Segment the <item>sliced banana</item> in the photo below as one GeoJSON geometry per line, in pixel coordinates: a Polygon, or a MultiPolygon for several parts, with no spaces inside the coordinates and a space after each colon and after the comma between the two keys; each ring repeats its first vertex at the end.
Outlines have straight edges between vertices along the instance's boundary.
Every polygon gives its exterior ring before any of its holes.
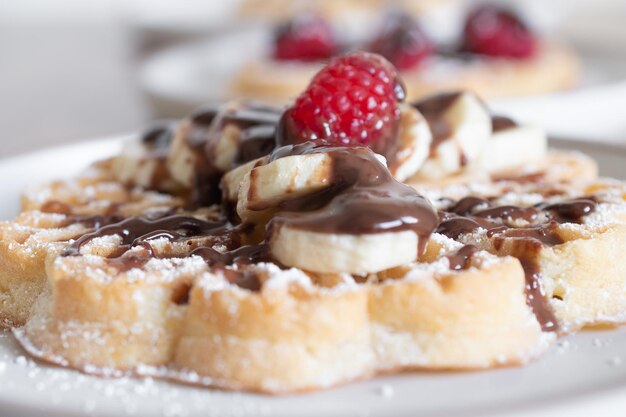
{"type": "Polygon", "coordinates": [[[181,122],[176,129],[170,150],[167,160],[167,166],[174,179],[189,189],[193,188],[196,182],[196,167],[204,163],[205,159],[204,151],[203,147],[190,141],[188,137],[190,130],[194,128],[191,120],[187,119],[181,122]]]}
{"type": "Polygon", "coordinates": [[[244,175],[239,188],[237,207],[237,212],[241,219],[247,222],[254,223],[265,221],[281,202],[306,195],[329,186],[332,180],[332,159],[327,153],[312,153],[312,154],[288,156],[278,159],[267,164],[254,167],[244,175]]]}
{"type": "Polygon", "coordinates": [[[222,191],[223,201],[228,202],[236,206],[240,188],[245,176],[255,167],[267,164],[268,160],[268,157],[264,157],[249,162],[233,169],[227,172],[222,178],[220,184],[222,191]]]}
{"type": "Polygon", "coordinates": [[[390,165],[390,170],[394,176],[399,181],[403,181],[417,173],[429,155],[430,146],[432,141],[432,134],[427,121],[415,108],[409,105],[401,105],[400,128],[399,126],[398,139],[400,142],[400,148],[395,156],[395,160],[390,165]]]}
{"type": "MultiPolygon", "coordinates": [[[[134,138],[124,143],[121,153],[113,159],[112,171],[117,180],[128,185],[169,192],[176,192],[182,188],[180,184],[172,178],[166,164],[166,156],[169,149],[169,141],[153,142],[148,142],[142,139],[138,139],[134,138]]],[[[166,134],[165,129],[162,134],[166,134]]]]}
{"type": "Polygon", "coordinates": [[[519,126],[514,124],[503,129],[494,131],[493,135],[484,149],[480,159],[480,166],[490,173],[497,173],[507,172],[525,165],[530,165],[545,158],[547,154],[547,137],[544,130],[531,126],[519,126]]]}
{"type": "MultiPolygon", "coordinates": [[[[333,152],[315,152],[285,156],[262,165],[256,165],[244,175],[239,189],[237,213],[245,223],[263,224],[271,220],[266,236],[273,257],[283,265],[320,273],[347,273],[362,274],[376,272],[417,260],[420,237],[412,230],[383,231],[378,233],[350,233],[338,231],[314,230],[285,220],[316,213],[320,210],[332,210],[324,203],[323,207],[309,206],[307,196],[313,196],[336,184],[333,152]]],[[[385,165],[385,159],[376,154],[368,163],[385,165]]],[[[343,196],[340,192],[332,201],[343,196]]],[[[239,174],[228,180],[235,181],[239,174]]],[[[363,164],[367,159],[359,159],[363,164]]],[[[366,155],[375,155],[369,151],[366,155]]]]}
{"type": "Polygon", "coordinates": [[[430,125],[433,136],[430,155],[416,176],[431,179],[444,177],[458,173],[465,167],[478,160],[492,133],[491,117],[481,100],[475,94],[464,92],[433,97],[416,104],[417,109],[422,113],[430,125]]]}
{"type": "Polygon", "coordinates": [[[237,111],[243,104],[239,102],[229,102],[217,111],[213,109],[201,110],[189,118],[182,121],[175,133],[170,154],[168,158],[168,166],[174,177],[188,188],[193,188],[200,177],[227,171],[231,169],[239,151],[239,136],[241,129],[235,125],[222,122],[222,115],[237,111]]]}
{"type": "Polygon", "coordinates": [[[418,255],[418,236],[412,231],[405,231],[357,235],[326,233],[298,229],[287,225],[273,228],[271,234],[268,239],[273,257],[282,264],[318,273],[344,273],[357,274],[377,272],[415,261],[418,255]]]}
{"type": "Polygon", "coordinates": [[[243,148],[250,150],[250,142],[270,139],[273,146],[273,129],[278,120],[280,114],[274,109],[267,108],[254,103],[248,103],[240,101],[233,101],[226,104],[217,111],[212,109],[198,113],[182,122],[177,130],[173,143],[171,155],[168,159],[168,165],[178,181],[189,187],[193,187],[195,182],[204,177],[222,174],[228,172],[242,162],[238,160],[242,155],[250,157],[243,148]]]}

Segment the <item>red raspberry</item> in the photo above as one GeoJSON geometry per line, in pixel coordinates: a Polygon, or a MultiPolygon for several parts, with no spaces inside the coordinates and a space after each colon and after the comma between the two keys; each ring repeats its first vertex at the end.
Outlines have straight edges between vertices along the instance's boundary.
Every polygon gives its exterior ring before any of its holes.
{"type": "Polygon", "coordinates": [[[400,70],[407,70],[415,67],[431,54],[434,48],[432,43],[421,28],[416,20],[405,14],[395,14],[389,16],[380,33],[369,45],[368,49],[373,52],[383,55],[400,70]]]}
{"type": "Polygon", "coordinates": [[[524,23],[512,11],[491,5],[487,5],[478,8],[469,14],[464,29],[464,44],[462,49],[466,51],[485,55],[518,58],[525,58],[533,55],[536,49],[536,39],[524,23]]]}
{"type": "Polygon", "coordinates": [[[286,111],[283,117],[283,136],[279,141],[283,143],[297,143],[313,140],[325,145],[336,146],[369,146],[382,154],[389,146],[387,141],[394,140],[399,113],[398,102],[404,99],[404,89],[393,66],[380,55],[364,52],[356,52],[351,54],[335,58],[313,78],[308,87],[296,100],[293,106],[286,111]]]}
{"type": "Polygon", "coordinates": [[[334,34],[331,28],[325,21],[318,17],[311,15],[304,15],[296,18],[280,27],[277,31],[275,38],[274,58],[280,60],[289,60],[312,61],[321,60],[329,58],[335,54],[337,50],[337,45],[334,34]]]}

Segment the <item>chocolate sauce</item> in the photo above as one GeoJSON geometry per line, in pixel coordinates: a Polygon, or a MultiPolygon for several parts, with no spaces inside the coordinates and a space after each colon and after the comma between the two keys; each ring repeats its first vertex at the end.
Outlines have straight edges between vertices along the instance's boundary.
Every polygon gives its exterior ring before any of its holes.
{"type": "Polygon", "coordinates": [[[218,113],[213,120],[211,132],[208,137],[205,147],[205,151],[209,160],[215,160],[215,148],[225,129],[229,126],[237,127],[239,133],[236,141],[238,146],[238,154],[234,161],[241,164],[265,155],[275,147],[275,135],[276,127],[282,114],[279,110],[255,103],[247,103],[241,107],[228,109],[218,113]],[[264,149],[268,152],[263,153],[264,149]]]}
{"type": "Polygon", "coordinates": [[[222,193],[219,187],[220,180],[225,171],[269,153],[275,147],[275,129],[281,114],[280,110],[254,103],[248,103],[219,111],[214,108],[206,108],[197,112],[190,118],[184,134],[185,140],[194,148],[196,156],[195,177],[195,183],[192,195],[192,200],[196,205],[205,206],[220,202],[222,193]],[[238,151],[231,167],[219,167],[214,164],[216,147],[222,137],[225,129],[230,126],[236,127],[239,133],[235,140],[238,151]]]}
{"type": "Polygon", "coordinates": [[[161,159],[165,159],[173,139],[174,131],[174,121],[163,121],[155,124],[149,128],[142,134],[141,141],[148,149],[152,158],[161,159]]]}
{"type": "Polygon", "coordinates": [[[269,231],[284,226],[324,233],[353,234],[366,234],[405,230],[413,230],[419,238],[421,254],[428,238],[437,225],[438,219],[435,212],[427,200],[415,192],[413,188],[396,181],[385,167],[370,149],[359,147],[318,147],[310,143],[288,146],[277,149],[270,157],[271,161],[281,157],[314,153],[325,153],[332,159],[332,174],[328,187],[303,197],[294,198],[280,204],[281,211],[269,222],[269,231]]]}
{"type": "MultiPolygon", "coordinates": [[[[332,174],[329,186],[323,191],[284,202],[278,208],[279,212],[269,224],[267,232],[269,236],[273,228],[285,225],[330,233],[360,234],[365,233],[378,233],[401,230],[413,230],[419,237],[419,251],[423,252],[427,239],[437,225],[437,215],[428,202],[410,187],[397,182],[369,148],[321,147],[311,141],[303,144],[278,148],[269,155],[270,162],[285,156],[324,153],[331,158],[332,174]]],[[[66,249],[64,256],[79,256],[81,247],[96,238],[112,235],[120,236],[121,241],[119,247],[108,259],[109,264],[123,271],[142,266],[154,257],[171,257],[175,254],[156,253],[151,244],[152,240],[164,238],[172,242],[185,241],[197,237],[207,237],[200,247],[190,248],[187,256],[200,256],[214,268],[222,268],[230,281],[243,287],[256,290],[260,288],[260,280],[232,265],[243,265],[265,261],[272,261],[269,249],[266,243],[243,245],[243,241],[250,231],[250,226],[245,224],[234,225],[225,220],[207,221],[188,216],[168,214],[158,218],[135,217],[126,219],[91,219],[97,229],[80,237],[66,249]],[[135,247],[144,247],[144,251],[129,251],[135,247]]],[[[261,118],[248,113],[239,114],[234,120],[244,132],[244,141],[255,139],[270,134],[270,129],[254,123],[261,118]]],[[[228,118],[221,120],[202,114],[195,117],[203,123],[210,121],[212,128],[216,128],[228,118]]]]}
{"type": "Polygon", "coordinates": [[[148,219],[144,217],[134,217],[126,219],[118,223],[110,224],[99,228],[94,232],[83,235],[68,247],[65,251],[64,256],[75,256],[80,254],[80,248],[94,239],[106,236],[116,235],[121,238],[120,251],[125,252],[136,246],[144,246],[153,255],[152,249],[149,245],[150,240],[164,237],[171,241],[179,241],[183,239],[202,235],[213,236],[230,236],[230,240],[235,239],[234,229],[222,221],[211,222],[198,219],[194,217],[182,215],[174,215],[155,219],[148,219]]]}
{"type": "Polygon", "coordinates": [[[472,213],[477,207],[484,206],[489,206],[490,204],[487,200],[477,197],[469,196],[462,199],[455,203],[451,204],[447,211],[453,213],[460,215],[467,215],[472,213]]]}
{"type": "Polygon", "coordinates": [[[452,135],[452,129],[449,123],[442,118],[444,114],[461,94],[460,92],[454,92],[431,96],[412,104],[424,117],[427,121],[433,137],[430,148],[430,154],[433,155],[441,144],[452,135]]]}
{"type": "Polygon", "coordinates": [[[471,258],[478,250],[475,246],[471,245],[466,245],[457,251],[451,254],[446,256],[449,262],[450,268],[457,271],[462,270],[468,270],[471,266],[471,258]]]}
{"type": "Polygon", "coordinates": [[[547,205],[542,207],[544,211],[550,212],[553,218],[560,223],[568,222],[575,223],[581,223],[583,218],[596,210],[597,202],[592,198],[581,198],[566,202],[547,205]]]}
{"type": "Polygon", "coordinates": [[[207,157],[204,151],[207,142],[210,135],[210,130],[213,121],[218,113],[217,107],[210,106],[201,108],[193,114],[187,124],[183,126],[183,131],[184,139],[193,150],[195,155],[194,180],[191,197],[192,205],[199,206],[208,206],[220,201],[221,194],[219,187],[219,182],[221,178],[221,174],[207,157]]]}
{"type": "Polygon", "coordinates": [[[440,217],[441,221],[437,227],[436,232],[449,237],[452,239],[456,239],[465,234],[472,233],[482,227],[483,227],[480,223],[473,219],[465,217],[451,216],[446,213],[440,213],[440,217]]]}
{"type": "Polygon", "coordinates": [[[191,146],[200,148],[205,146],[208,134],[208,130],[212,124],[213,121],[219,112],[219,108],[215,106],[206,106],[199,109],[192,114],[190,118],[192,128],[186,132],[185,139],[191,146]]]}
{"type": "Polygon", "coordinates": [[[251,291],[260,291],[262,283],[255,271],[247,270],[237,270],[225,268],[223,271],[224,277],[231,283],[243,288],[247,289],[251,291]]]}
{"type": "Polygon", "coordinates": [[[207,263],[212,266],[216,265],[249,264],[261,262],[267,262],[272,261],[269,252],[269,247],[265,244],[261,244],[257,245],[245,245],[227,252],[220,252],[210,247],[200,247],[191,252],[189,256],[194,255],[202,257],[207,263]]]}
{"type": "Polygon", "coordinates": [[[559,332],[559,324],[557,319],[547,301],[545,293],[541,284],[541,275],[540,268],[536,260],[536,250],[525,252],[521,250],[517,256],[524,270],[526,280],[525,291],[527,302],[532,308],[535,315],[543,331],[550,332],[559,332]]]}
{"type": "Polygon", "coordinates": [[[473,216],[489,219],[502,219],[514,221],[517,220],[524,220],[527,222],[532,222],[539,216],[540,210],[534,207],[518,207],[510,205],[505,205],[477,211],[473,216]]]}
{"type": "Polygon", "coordinates": [[[245,269],[233,268],[227,267],[234,264],[241,266],[261,262],[268,262],[272,261],[270,254],[269,247],[265,244],[251,245],[242,246],[229,252],[219,252],[212,248],[208,247],[200,247],[191,252],[189,256],[199,256],[204,259],[207,264],[220,269],[228,281],[240,287],[253,291],[258,291],[261,287],[261,283],[258,276],[255,273],[245,269]]]}
{"type": "MultiPolygon", "coordinates": [[[[528,223],[536,222],[538,219],[545,218],[561,223],[569,222],[572,223],[581,223],[584,217],[594,212],[597,206],[597,202],[591,197],[579,198],[554,204],[542,203],[527,207],[520,207],[511,205],[493,206],[492,202],[485,199],[469,196],[451,204],[444,211],[449,214],[453,214],[461,216],[468,216],[479,223],[481,219],[499,221],[509,224],[516,221],[523,220],[528,223]]],[[[493,224],[481,222],[488,226],[493,224]]]]}
{"type": "Polygon", "coordinates": [[[237,166],[259,158],[269,154],[276,147],[275,138],[276,126],[272,125],[261,125],[249,127],[240,134],[240,140],[239,151],[235,163],[237,166]]]}
{"type": "MultiPolygon", "coordinates": [[[[108,264],[123,272],[135,268],[140,268],[153,258],[177,257],[177,255],[155,253],[150,243],[154,239],[165,238],[171,242],[184,241],[193,237],[206,237],[210,239],[201,246],[191,251],[187,256],[198,256],[204,259],[207,264],[215,268],[220,268],[229,281],[241,287],[255,291],[260,289],[260,282],[256,276],[248,271],[230,267],[233,265],[244,265],[271,260],[268,247],[264,244],[254,245],[241,245],[240,235],[246,232],[246,226],[234,226],[224,221],[211,222],[184,215],[175,215],[154,219],[133,217],[114,224],[105,225],[92,232],[82,236],[66,249],[64,256],[79,256],[81,247],[96,238],[112,235],[118,235],[122,240],[118,249],[108,259],[108,264]],[[129,252],[130,248],[142,246],[145,251],[135,251],[129,252]],[[213,248],[210,244],[227,249],[220,252],[213,248]]],[[[184,297],[175,296],[177,303],[184,303],[184,297]]]]}
{"type": "Polygon", "coordinates": [[[493,133],[495,133],[517,127],[517,123],[513,120],[507,117],[495,115],[491,117],[492,125],[492,129],[493,133]]]}
{"type": "Polygon", "coordinates": [[[558,322],[547,304],[540,280],[540,270],[536,260],[539,252],[543,246],[553,246],[564,242],[558,232],[558,224],[563,223],[582,223],[584,217],[595,211],[597,204],[593,197],[576,199],[555,204],[542,203],[529,207],[517,207],[509,205],[493,207],[490,201],[473,197],[467,197],[457,202],[450,203],[449,208],[440,213],[441,223],[436,231],[456,240],[461,235],[472,233],[481,228],[486,229],[487,236],[491,239],[496,250],[500,250],[507,244],[507,252],[519,259],[525,271],[526,281],[525,289],[528,303],[533,310],[544,331],[558,331],[558,322]],[[521,219],[529,226],[523,227],[515,226],[521,219]]]}

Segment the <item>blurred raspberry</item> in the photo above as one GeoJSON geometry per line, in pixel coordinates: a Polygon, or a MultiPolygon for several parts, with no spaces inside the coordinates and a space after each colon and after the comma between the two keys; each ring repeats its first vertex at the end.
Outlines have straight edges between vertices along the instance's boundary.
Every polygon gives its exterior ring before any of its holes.
{"type": "Polygon", "coordinates": [[[463,51],[492,56],[520,58],[525,58],[533,55],[536,49],[536,40],[534,36],[521,19],[509,10],[492,5],[488,5],[477,8],[469,14],[464,27],[464,38],[463,51]]]}
{"type": "Polygon", "coordinates": [[[297,17],[280,27],[277,31],[275,38],[274,58],[280,60],[289,60],[312,61],[327,59],[334,55],[337,51],[337,44],[332,30],[328,23],[316,16],[312,15],[306,15],[297,17]]]}
{"type": "Polygon", "coordinates": [[[368,50],[380,54],[386,58],[400,70],[407,70],[415,67],[418,65],[433,52],[433,45],[430,39],[426,35],[416,20],[405,14],[393,14],[388,17],[379,34],[369,45],[368,50]]]}

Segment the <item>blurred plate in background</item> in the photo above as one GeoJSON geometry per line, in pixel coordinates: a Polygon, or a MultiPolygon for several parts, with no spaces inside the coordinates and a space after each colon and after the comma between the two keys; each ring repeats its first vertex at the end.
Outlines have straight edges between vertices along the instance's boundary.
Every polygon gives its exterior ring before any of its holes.
{"type": "Polygon", "coordinates": [[[164,50],[147,59],[139,70],[139,82],[156,116],[176,117],[182,116],[202,104],[220,102],[228,98],[228,90],[234,74],[241,69],[248,60],[268,54],[271,33],[267,28],[256,27],[216,36],[206,41],[191,42],[164,50]]]}
{"type": "Polygon", "coordinates": [[[626,108],[626,24],[626,2],[622,0],[605,0],[601,3],[597,2],[572,2],[568,0],[529,0],[531,5],[543,7],[545,13],[555,16],[553,24],[554,31],[576,48],[583,58],[585,80],[580,89],[576,90],[543,96],[514,98],[496,101],[490,104],[494,111],[507,114],[521,121],[541,126],[554,135],[583,139],[593,138],[622,143],[626,142],[626,121],[622,109],[626,108]]]}
{"type": "MultiPolygon", "coordinates": [[[[229,87],[234,75],[250,60],[268,54],[270,31],[263,27],[254,27],[216,36],[206,41],[199,41],[183,44],[163,51],[146,60],[140,71],[140,83],[156,116],[183,116],[201,104],[222,101],[229,98],[229,87]]],[[[586,52],[582,47],[583,79],[579,88],[565,92],[540,95],[508,98],[494,101],[491,106],[495,112],[509,115],[519,120],[544,127],[552,134],[563,136],[601,138],[609,141],[626,135],[626,120],[617,109],[626,108],[626,48],[623,55],[614,53],[608,54],[586,52]]]]}

